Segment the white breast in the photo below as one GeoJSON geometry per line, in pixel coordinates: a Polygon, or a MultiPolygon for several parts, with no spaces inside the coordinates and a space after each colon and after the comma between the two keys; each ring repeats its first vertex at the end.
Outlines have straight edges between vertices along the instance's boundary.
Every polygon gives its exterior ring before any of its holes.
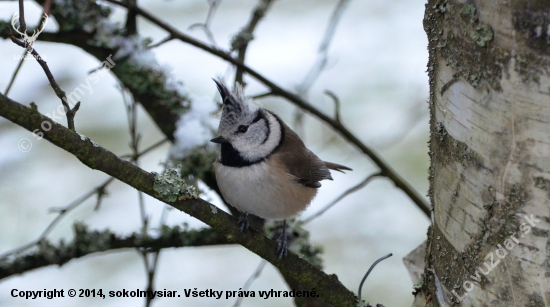
{"type": "Polygon", "coordinates": [[[295,215],[306,208],[316,194],[317,189],[307,187],[300,185],[294,181],[292,175],[287,174],[286,170],[277,166],[272,157],[266,161],[243,167],[227,167],[218,162],[213,163],[218,185],[225,200],[240,211],[250,213],[263,218],[279,220],[286,219],[295,215]]]}

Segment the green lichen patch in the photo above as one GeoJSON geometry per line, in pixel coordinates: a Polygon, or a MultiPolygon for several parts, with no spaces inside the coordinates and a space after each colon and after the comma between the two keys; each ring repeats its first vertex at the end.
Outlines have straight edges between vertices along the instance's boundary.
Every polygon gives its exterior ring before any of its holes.
{"type": "Polygon", "coordinates": [[[478,21],[477,9],[474,5],[470,4],[464,4],[460,12],[462,17],[465,22],[468,22],[472,24],[478,21]]]}
{"type": "Polygon", "coordinates": [[[241,48],[243,46],[247,44],[254,39],[254,38],[253,34],[247,31],[247,29],[243,29],[231,39],[231,50],[237,50],[241,48]]]}
{"type": "Polygon", "coordinates": [[[486,24],[482,24],[477,26],[470,32],[470,38],[474,40],[478,46],[483,47],[487,46],[488,42],[490,42],[493,38],[493,32],[491,28],[487,25],[486,24]]]}
{"type": "Polygon", "coordinates": [[[430,42],[436,45],[438,52],[446,61],[446,64],[456,69],[457,73],[456,79],[461,78],[476,88],[482,84],[487,84],[496,89],[500,88],[499,82],[501,75],[502,63],[508,62],[509,58],[503,56],[498,48],[493,48],[492,43],[494,36],[492,28],[490,26],[479,21],[477,8],[471,4],[462,4],[451,1],[445,4],[447,9],[445,14],[441,14],[436,18],[432,16],[432,21],[436,24],[438,28],[442,29],[440,35],[434,35],[429,33],[430,42]]]}
{"type": "Polygon", "coordinates": [[[158,174],[154,173],[155,177],[154,184],[153,188],[158,195],[164,200],[169,202],[173,202],[177,200],[195,199],[198,198],[199,193],[195,186],[189,185],[185,183],[185,181],[180,178],[176,170],[172,169],[168,169],[164,174],[158,174]]]}
{"type": "Polygon", "coordinates": [[[460,20],[463,26],[462,33],[468,32],[470,37],[479,47],[486,47],[493,38],[493,32],[490,26],[486,24],[479,22],[478,18],[477,9],[474,5],[470,4],[463,4],[460,10],[460,20]]]}
{"type": "MultiPolygon", "coordinates": [[[[515,30],[518,34],[514,34],[519,43],[515,49],[508,49],[494,44],[494,31],[489,24],[483,23],[479,18],[479,10],[474,3],[459,3],[458,1],[436,0],[427,5],[426,16],[424,20],[425,29],[428,34],[430,49],[434,56],[442,57],[448,65],[456,71],[460,79],[470,83],[473,87],[488,86],[495,90],[501,90],[500,81],[503,77],[503,70],[509,68],[510,60],[514,60],[512,68],[519,74],[523,82],[540,82],[540,76],[549,74],[550,61],[546,55],[550,54],[550,1],[518,1],[512,4],[513,8],[508,7],[495,13],[511,19],[515,30]]],[[[430,62],[429,71],[433,71],[434,62],[430,62]]]]}
{"type": "Polygon", "coordinates": [[[157,100],[169,109],[173,116],[179,116],[185,113],[189,106],[189,101],[188,97],[180,95],[176,88],[182,84],[176,84],[170,85],[170,76],[166,74],[163,70],[159,70],[146,66],[132,58],[128,58],[116,64],[112,69],[117,76],[128,88],[133,90],[137,94],[142,96],[157,100]]]}
{"type": "Polygon", "coordinates": [[[182,176],[184,178],[190,182],[194,183],[198,180],[202,179],[206,176],[211,174],[214,162],[218,154],[216,150],[213,146],[206,145],[204,146],[198,146],[192,149],[181,158],[171,157],[169,161],[165,164],[166,168],[176,168],[182,176]]]}
{"type": "Polygon", "coordinates": [[[89,33],[96,32],[100,26],[104,26],[103,21],[107,20],[111,13],[112,12],[110,7],[106,5],[100,4],[93,0],[75,0],[71,1],[55,1],[52,11],[53,16],[54,15],[62,17],[55,20],[59,23],[60,30],[66,32],[78,30],[83,30],[89,33]]]}
{"type": "Polygon", "coordinates": [[[542,177],[535,177],[534,179],[534,183],[535,187],[536,187],[543,190],[550,190],[550,180],[547,179],[542,177]]]}

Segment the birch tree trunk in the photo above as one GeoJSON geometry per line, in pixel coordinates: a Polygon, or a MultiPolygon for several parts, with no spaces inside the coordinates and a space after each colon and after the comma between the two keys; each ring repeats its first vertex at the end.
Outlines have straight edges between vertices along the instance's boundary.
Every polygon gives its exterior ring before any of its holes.
{"type": "Polygon", "coordinates": [[[431,126],[430,151],[431,158],[429,196],[434,207],[433,224],[428,233],[422,294],[423,302],[420,306],[480,306],[550,306],[550,201],[550,75],[550,1],[546,0],[475,0],[469,1],[447,0],[428,0],[424,24],[429,40],[429,59],[431,126]]]}

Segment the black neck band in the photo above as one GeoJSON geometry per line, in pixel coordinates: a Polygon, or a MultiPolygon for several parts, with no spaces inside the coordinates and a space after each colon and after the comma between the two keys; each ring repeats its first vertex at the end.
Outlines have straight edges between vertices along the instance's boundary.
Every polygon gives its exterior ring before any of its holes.
{"type": "MultiPolygon", "coordinates": [[[[262,162],[266,159],[272,154],[278,150],[283,143],[285,138],[285,133],[282,121],[274,114],[272,112],[267,111],[275,118],[279,125],[280,132],[281,138],[277,146],[273,150],[270,154],[265,157],[255,160],[251,161],[244,159],[234,147],[229,143],[221,143],[221,153],[219,162],[225,166],[234,167],[243,167],[252,165],[258,163],[262,162]]],[[[257,116],[259,121],[262,117],[266,120],[269,133],[270,131],[269,124],[269,120],[264,116],[257,116]]],[[[264,140],[264,144],[267,139],[264,140]]],[[[260,114],[262,112],[257,112],[260,114]]]]}

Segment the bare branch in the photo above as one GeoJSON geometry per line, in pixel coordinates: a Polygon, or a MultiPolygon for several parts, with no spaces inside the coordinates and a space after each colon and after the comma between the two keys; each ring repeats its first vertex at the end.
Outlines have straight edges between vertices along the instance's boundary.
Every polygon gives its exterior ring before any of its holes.
{"type": "Polygon", "coordinates": [[[376,260],[371,266],[364,276],[360,283],[358,291],[358,300],[360,304],[361,302],[361,297],[362,287],[364,282],[369,275],[370,273],[377,264],[382,261],[392,256],[394,254],[390,253],[376,260]]]}
{"type": "MultiPolygon", "coordinates": [[[[164,144],[169,141],[167,138],[163,138],[165,139],[160,140],[144,150],[138,153],[138,157],[142,156],[164,144]]],[[[119,157],[124,158],[132,158],[135,156],[132,154],[126,154],[119,157]]]]}
{"type": "MultiPolygon", "coordinates": [[[[25,50],[21,57],[18,65],[12,76],[8,85],[4,93],[7,96],[14,82],[16,77],[18,74],[27,55],[28,51],[29,50],[25,50]]],[[[49,11],[51,7],[51,0],[47,0],[44,4],[44,8],[43,13],[39,22],[39,26],[40,24],[42,29],[42,31],[45,26],[45,25],[49,11]]],[[[26,31],[26,26],[24,20],[24,16],[22,3],[21,0],[19,4],[20,6],[20,14],[19,12],[20,17],[23,16],[23,25],[25,28],[25,33],[26,31]]],[[[20,20],[20,26],[21,24],[21,18],[20,20]]]]}
{"type": "MultiPolygon", "coordinates": [[[[97,194],[97,201],[94,210],[98,211],[102,198],[107,194],[106,189],[109,184],[113,182],[114,178],[110,178],[102,184],[86,193],[70,204],[62,208],[54,208],[50,209],[50,212],[59,212],[59,215],[50,223],[39,237],[31,242],[17,248],[4,253],[0,255],[0,261],[15,254],[18,254],[34,246],[42,243],[53,229],[65,215],[91,197],[97,194]]],[[[168,141],[167,139],[163,139],[144,150],[136,155],[139,157],[147,153],[168,141]]],[[[129,157],[133,157],[133,155],[126,155],[129,157]]]]}
{"type": "Polygon", "coordinates": [[[4,95],[8,95],[11,88],[15,80],[15,79],[19,72],[23,63],[28,52],[25,48],[25,50],[22,55],[18,65],[15,70],[4,93],[4,95]]]}
{"type": "Polygon", "coordinates": [[[27,29],[25,20],[24,7],[24,2],[23,0],[19,0],[19,22],[21,30],[21,32],[26,33],[27,29]]]}
{"type": "Polygon", "coordinates": [[[324,93],[328,96],[334,101],[335,107],[335,112],[334,119],[338,122],[340,122],[340,101],[336,94],[329,90],[325,90],[324,93]]]}
{"type": "MultiPolygon", "coordinates": [[[[126,18],[125,29],[125,36],[129,36],[133,35],[137,33],[137,16],[136,12],[132,9],[128,9],[126,18]]],[[[137,5],[137,0],[125,0],[128,2],[132,3],[133,5],[137,5]]]]}
{"type": "MultiPolygon", "coordinates": [[[[328,49],[333,37],[340,18],[345,10],[345,9],[350,0],[340,0],[336,6],[330,20],[324,35],[324,37],[320,44],[316,61],[302,82],[297,88],[297,94],[305,99],[308,97],[308,92],[325,68],[328,58],[328,49]]],[[[297,131],[303,132],[303,121],[305,114],[302,112],[296,111],[294,115],[294,124],[297,131]]]]}
{"type": "MultiPolygon", "coordinates": [[[[413,104],[408,110],[404,112],[406,114],[406,118],[401,126],[400,131],[394,135],[389,137],[382,143],[377,144],[376,147],[382,149],[387,149],[397,144],[402,140],[420,123],[428,116],[428,109],[421,107],[420,103],[425,103],[421,101],[422,102],[413,104]]],[[[423,122],[427,122],[427,120],[423,122]]]]}
{"type": "Polygon", "coordinates": [[[206,19],[204,23],[195,23],[188,27],[188,30],[193,30],[191,29],[199,28],[203,29],[208,39],[212,45],[213,46],[217,46],[217,44],[214,38],[213,34],[210,29],[210,22],[217,8],[221,2],[221,0],[207,0],[209,5],[209,8],[206,19]]]}
{"type": "Polygon", "coordinates": [[[253,99],[256,100],[254,99],[259,99],[271,96],[274,94],[271,92],[264,92],[266,93],[259,94],[252,96],[249,97],[253,99]]]}
{"type": "Polygon", "coordinates": [[[0,259],[0,280],[14,275],[21,274],[39,268],[52,265],[63,265],[68,262],[92,254],[129,248],[141,248],[147,253],[159,251],[166,248],[231,244],[224,236],[220,235],[210,228],[195,230],[177,227],[164,227],[158,237],[154,237],[141,233],[133,233],[129,236],[119,236],[107,230],[101,231],[91,231],[83,224],[74,224],[75,238],[70,242],[60,242],[56,246],[46,241],[35,251],[10,260],[0,259]]]}
{"type": "Polygon", "coordinates": [[[347,190],[326,206],[322,209],[316,213],[309,217],[303,220],[303,224],[309,223],[309,222],[318,217],[328,210],[344,198],[349,195],[361,189],[367,185],[370,181],[376,177],[381,176],[382,176],[381,173],[374,173],[365,178],[363,181],[347,190]]]}
{"type": "Polygon", "coordinates": [[[4,253],[0,257],[0,262],[5,260],[7,258],[19,254],[32,247],[43,243],[49,234],[59,222],[59,221],[75,208],[91,197],[97,194],[99,189],[103,189],[111,183],[115,178],[110,178],[99,186],[93,189],[76,200],[74,202],[63,208],[51,209],[50,212],[59,212],[59,214],[46,228],[38,238],[31,242],[17,248],[4,253]]]}
{"type": "Polygon", "coordinates": [[[152,49],[161,46],[161,45],[174,39],[170,34],[169,36],[168,36],[160,41],[154,44],[151,44],[147,46],[148,49],[152,49]]]}
{"type": "MultiPolygon", "coordinates": [[[[76,103],[73,109],[68,104],[65,92],[62,90],[55,80],[47,64],[37,52],[33,47],[31,53],[43,69],[49,81],[52,88],[63,105],[65,109],[67,120],[67,125],[70,130],[75,131],[74,122],[74,117],[80,106],[80,102],[76,103]]],[[[26,45],[27,44],[16,39],[8,28],[8,34],[10,38],[15,44],[28,50],[26,45]]]]}
{"type": "MultiPolygon", "coordinates": [[[[262,259],[257,267],[253,273],[245,283],[242,287],[243,291],[247,291],[252,284],[260,275],[267,262],[266,261],[262,259]]],[[[241,304],[244,297],[239,297],[236,301],[233,307],[239,307],[241,304]]]]}
{"type": "MultiPolygon", "coordinates": [[[[259,0],[259,2],[256,6],[247,25],[232,39],[232,50],[238,50],[237,61],[244,63],[247,49],[250,41],[253,39],[253,33],[257,25],[260,21],[265,15],[272,4],[273,0],[259,0]]],[[[239,84],[243,85],[243,69],[238,67],[237,67],[236,71],[235,80],[235,85],[239,84]]]]}
{"type": "Polygon", "coordinates": [[[329,47],[339,22],[350,0],[340,0],[336,6],[334,10],[324,35],[323,39],[320,44],[319,49],[318,56],[315,63],[300,85],[297,90],[298,94],[303,97],[307,97],[307,93],[313,84],[317,79],[326,66],[328,55],[328,49],[329,47]]]}

